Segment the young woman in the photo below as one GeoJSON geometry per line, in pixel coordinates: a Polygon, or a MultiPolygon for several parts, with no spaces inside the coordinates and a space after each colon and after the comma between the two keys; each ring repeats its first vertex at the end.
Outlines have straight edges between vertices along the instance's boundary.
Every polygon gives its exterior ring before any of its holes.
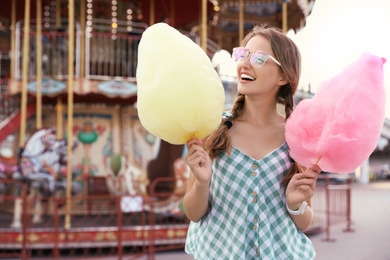
{"type": "Polygon", "coordinates": [[[313,213],[309,202],[314,193],[317,177],[321,170],[316,164],[304,170],[291,159],[284,135],[285,122],[293,110],[293,95],[297,89],[300,73],[300,54],[296,45],[276,28],[257,26],[243,39],[243,47],[234,48],[232,56],[237,63],[238,95],[230,113],[226,113],[219,128],[204,140],[191,139],[187,144],[188,152],[186,159],[191,171],[184,202],[187,217],[191,220],[186,243],[186,251],[197,259],[313,259],[315,255],[313,245],[302,231],[308,227],[312,219],[313,213]],[[278,113],[277,102],[285,106],[285,116],[278,113]]]}

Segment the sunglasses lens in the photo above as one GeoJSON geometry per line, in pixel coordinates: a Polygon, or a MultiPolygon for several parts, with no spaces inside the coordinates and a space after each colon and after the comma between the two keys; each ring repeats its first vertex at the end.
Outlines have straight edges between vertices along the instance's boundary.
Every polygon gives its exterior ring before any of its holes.
{"type": "Polygon", "coordinates": [[[252,54],[250,61],[253,66],[258,67],[263,65],[267,59],[268,58],[266,54],[261,52],[256,52],[252,54]]]}
{"type": "Polygon", "coordinates": [[[235,48],[233,52],[233,57],[234,61],[236,61],[245,60],[248,54],[248,50],[244,48],[240,47],[239,48],[235,48]]]}

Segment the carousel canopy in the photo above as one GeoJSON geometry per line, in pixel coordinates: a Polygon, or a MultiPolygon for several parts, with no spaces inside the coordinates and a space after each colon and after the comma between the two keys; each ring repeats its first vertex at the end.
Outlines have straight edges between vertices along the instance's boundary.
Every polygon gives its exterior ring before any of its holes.
{"type": "Polygon", "coordinates": [[[306,22],[306,18],[311,12],[314,5],[314,0],[256,0],[258,1],[248,0],[234,1],[228,0],[220,0],[212,2],[218,2],[219,11],[215,15],[216,19],[215,26],[215,34],[217,42],[221,45],[223,49],[230,49],[239,44],[238,32],[239,28],[239,20],[240,2],[242,1],[243,7],[243,23],[244,31],[246,32],[252,29],[254,25],[261,24],[268,24],[280,28],[283,26],[283,3],[287,3],[286,22],[287,30],[293,30],[296,32],[305,26],[306,22]]]}
{"type": "MultiPolygon", "coordinates": [[[[209,37],[216,40],[226,36],[230,40],[237,38],[238,30],[239,4],[242,1],[244,8],[244,29],[249,31],[255,24],[266,23],[282,28],[283,14],[282,7],[283,3],[287,3],[287,29],[297,31],[305,26],[306,18],[311,13],[315,0],[209,0],[207,3],[207,14],[209,23],[209,37]]],[[[159,22],[164,21],[170,23],[174,28],[190,31],[195,31],[199,30],[202,10],[202,1],[198,0],[177,1],[173,0],[148,0],[144,1],[134,0],[116,0],[117,12],[117,20],[125,20],[129,18],[127,10],[132,9],[131,20],[139,22],[143,22],[150,25],[150,21],[159,22]],[[151,19],[152,10],[154,10],[154,17],[151,19]]],[[[85,3],[91,3],[93,11],[92,14],[93,18],[108,19],[112,18],[112,0],[84,0],[85,3]]],[[[58,6],[62,6],[60,14],[62,18],[67,18],[67,12],[66,7],[69,0],[42,0],[42,5],[46,12],[52,12],[51,16],[59,15],[55,13],[58,6]]],[[[0,10],[0,20],[3,26],[7,27],[10,23],[11,13],[11,1],[6,1],[0,10]]],[[[16,20],[23,19],[25,0],[14,0],[16,3],[16,20]]],[[[33,20],[36,16],[36,0],[31,0],[31,17],[33,20]]],[[[80,6],[81,0],[75,0],[76,16],[80,16],[80,6]]]]}
{"type": "MultiPolygon", "coordinates": [[[[240,44],[239,34],[240,22],[239,17],[241,3],[243,7],[243,21],[244,34],[255,25],[266,23],[281,28],[284,22],[288,30],[298,31],[305,26],[306,18],[311,13],[315,0],[307,0],[208,0],[207,5],[207,21],[208,43],[213,42],[213,52],[222,49],[230,51],[235,46],[240,44]],[[287,8],[282,8],[285,3],[287,8]]],[[[191,36],[200,34],[201,27],[202,1],[198,0],[179,1],[175,0],[148,0],[144,1],[134,0],[75,0],[75,12],[76,22],[80,23],[82,16],[86,16],[86,22],[91,24],[94,31],[100,30],[95,26],[101,26],[97,21],[106,20],[107,35],[113,31],[111,27],[115,19],[115,24],[125,23],[133,21],[142,22],[147,28],[151,23],[166,22],[180,30],[187,31],[191,36]],[[82,15],[82,4],[86,4],[86,13],[82,15]]],[[[96,76],[107,76],[105,85],[98,81],[83,81],[83,75],[79,78],[75,87],[75,94],[83,96],[88,94],[101,95],[111,98],[123,97],[127,99],[136,95],[135,87],[117,83],[115,79],[124,75],[104,75],[92,74],[96,76]]],[[[42,0],[43,20],[61,17],[61,28],[67,24],[68,12],[67,8],[68,0],[42,0]]],[[[12,12],[11,1],[6,1],[0,11],[0,31],[5,32],[1,35],[8,35],[9,43],[11,36],[10,29],[12,12]]],[[[63,94],[66,88],[63,83],[50,80],[50,74],[44,75],[49,81],[45,86],[51,86],[43,95],[49,97],[63,94]]],[[[16,21],[24,20],[25,8],[25,0],[15,0],[15,15],[16,21]]],[[[20,90],[20,75],[19,82],[10,81],[9,94],[17,94],[20,90]]],[[[36,0],[30,0],[30,13],[32,24],[37,15],[36,0]]],[[[29,81],[29,93],[34,95],[34,82],[29,81]]],[[[128,60],[127,66],[135,67],[138,61],[128,60]]],[[[94,60],[86,60],[84,64],[90,64],[94,60]]],[[[133,74],[125,76],[134,78],[132,82],[136,82],[133,74]]],[[[122,35],[132,35],[126,31],[122,35]]],[[[91,49],[90,59],[92,59],[93,50],[91,49]]],[[[60,32],[56,37],[61,40],[60,32]]],[[[92,46],[101,46],[101,42],[92,46]]],[[[10,48],[10,43],[3,49],[10,48]]],[[[80,53],[78,57],[85,57],[80,53]]],[[[8,50],[0,50],[4,53],[8,50]]],[[[134,67],[131,71],[134,75],[134,67]]],[[[120,32],[118,27],[116,33],[120,32]]],[[[128,42],[135,46],[133,42],[128,42]]],[[[21,64],[19,60],[19,70],[21,64]]],[[[63,72],[61,75],[66,76],[63,72]]]]}
{"type": "MultiPolygon", "coordinates": [[[[272,0],[260,0],[256,1],[242,0],[244,7],[244,25],[245,29],[251,29],[254,24],[265,23],[273,25],[282,28],[282,8],[283,2],[287,2],[287,17],[288,21],[287,23],[288,29],[298,30],[305,26],[306,17],[310,14],[314,4],[313,0],[298,1],[272,0]]],[[[223,32],[236,32],[237,28],[239,8],[239,1],[219,0],[220,7],[219,18],[220,27],[223,32]]]]}

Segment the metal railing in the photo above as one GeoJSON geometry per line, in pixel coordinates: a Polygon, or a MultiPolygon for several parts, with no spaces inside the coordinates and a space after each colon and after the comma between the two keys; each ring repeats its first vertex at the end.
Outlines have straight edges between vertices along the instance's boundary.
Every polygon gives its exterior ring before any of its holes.
{"type": "Polygon", "coordinates": [[[331,226],[341,223],[345,223],[346,225],[345,232],[352,232],[351,209],[351,185],[352,179],[350,175],[332,174],[322,174],[318,176],[316,191],[312,199],[312,206],[315,214],[311,225],[313,229],[320,228],[323,232],[324,230],[326,237],[322,240],[331,242],[335,240],[330,234],[331,226]]]}
{"type": "MultiPolygon", "coordinates": [[[[42,45],[42,70],[43,78],[48,78],[60,80],[68,79],[68,33],[67,20],[62,21],[63,26],[56,26],[55,21],[50,19],[42,28],[42,35],[41,39],[42,45]]],[[[37,54],[36,21],[32,20],[30,24],[28,63],[28,76],[29,80],[33,80],[36,78],[37,66],[37,54]]],[[[23,42],[24,38],[23,30],[24,26],[24,21],[19,21],[16,25],[15,36],[16,34],[15,49],[15,77],[18,81],[22,79],[23,42]]],[[[77,22],[74,29],[75,33],[74,60],[75,60],[74,78],[78,78],[80,75],[80,41],[81,33],[80,26],[77,22]]]]}
{"type": "MultiPolygon", "coordinates": [[[[20,109],[20,97],[17,97],[9,95],[8,92],[7,87],[8,89],[9,76],[7,75],[1,78],[0,79],[0,126],[4,120],[10,116],[16,111],[20,109]]],[[[4,57],[0,56],[0,62],[4,57]]]]}
{"type": "MultiPolygon", "coordinates": [[[[106,194],[90,196],[78,195],[71,198],[71,227],[65,229],[66,200],[62,195],[45,197],[31,190],[28,184],[21,181],[5,180],[0,178],[0,183],[3,187],[0,196],[0,257],[16,257],[20,259],[32,259],[36,258],[59,259],[64,256],[73,258],[114,256],[118,259],[137,259],[142,256],[152,260],[155,253],[161,245],[166,249],[183,247],[185,241],[188,223],[185,216],[172,215],[169,211],[161,211],[163,201],[169,200],[168,194],[151,190],[150,197],[143,197],[141,201],[139,195],[128,195],[118,196],[106,194]],[[134,210],[133,202],[139,203],[140,209],[134,210]],[[36,218],[38,211],[43,213],[40,218],[36,218]]],[[[174,182],[173,177],[167,182],[174,182]]]]}
{"type": "MultiPolygon", "coordinates": [[[[221,47],[215,42],[208,38],[206,42],[207,46],[206,50],[207,48],[206,54],[211,58],[213,57],[215,53],[221,49],[221,47]]],[[[197,44],[200,45],[200,37],[198,34],[181,30],[179,31],[184,35],[188,37],[197,44]]]]}
{"type": "MultiPolygon", "coordinates": [[[[178,179],[172,178],[158,178],[149,185],[149,196],[140,199],[140,195],[97,195],[91,196],[77,195],[71,198],[71,227],[66,229],[64,224],[65,218],[65,198],[60,196],[45,197],[39,196],[32,197],[27,184],[19,181],[0,180],[0,184],[4,185],[0,199],[0,253],[0,257],[17,257],[21,259],[42,258],[58,259],[63,256],[76,258],[90,257],[115,256],[119,259],[136,259],[141,256],[153,259],[156,252],[181,248],[184,246],[189,221],[182,212],[178,213],[173,208],[181,205],[182,194],[173,192],[171,188],[178,184],[178,179]],[[34,224],[34,218],[37,202],[41,203],[46,210],[41,222],[34,224]],[[10,229],[10,223],[14,224],[19,209],[20,226],[14,225],[10,229]],[[139,205],[134,208],[134,202],[139,205]]],[[[346,231],[351,231],[351,178],[340,181],[339,176],[320,176],[318,184],[312,203],[316,218],[320,220],[320,232],[326,232],[325,241],[334,241],[330,237],[330,227],[337,223],[346,223],[346,231]]]]}
{"type": "Polygon", "coordinates": [[[90,79],[105,80],[111,79],[120,80],[126,80],[135,81],[136,71],[138,60],[138,45],[140,41],[142,33],[146,30],[147,24],[134,22],[130,24],[119,20],[116,24],[115,33],[112,32],[112,21],[103,19],[93,19],[93,27],[91,26],[87,27],[86,40],[86,77],[90,79]]]}
{"type": "MultiPolygon", "coordinates": [[[[85,78],[93,80],[123,80],[136,82],[136,70],[138,63],[138,46],[143,32],[148,28],[148,24],[135,22],[117,21],[114,28],[111,20],[101,19],[94,19],[86,23],[85,32],[81,31],[81,27],[79,23],[75,23],[75,42],[74,51],[75,63],[74,76],[76,79],[80,77],[82,57],[81,48],[81,37],[85,37],[84,53],[85,57],[85,78]]],[[[44,79],[49,79],[64,80],[68,78],[68,35],[67,20],[61,20],[61,26],[57,26],[54,19],[52,20],[46,20],[42,29],[42,73],[44,79]]],[[[36,79],[37,63],[36,65],[37,57],[36,20],[31,20],[30,27],[30,32],[28,62],[28,77],[30,81],[36,79]]],[[[23,35],[24,24],[22,20],[16,23],[15,78],[20,81],[22,77],[23,41],[23,35]]],[[[216,43],[208,39],[207,42],[207,55],[211,58],[220,48],[216,43]]],[[[196,34],[180,31],[185,35],[198,44],[200,43],[199,36],[196,34]]]]}

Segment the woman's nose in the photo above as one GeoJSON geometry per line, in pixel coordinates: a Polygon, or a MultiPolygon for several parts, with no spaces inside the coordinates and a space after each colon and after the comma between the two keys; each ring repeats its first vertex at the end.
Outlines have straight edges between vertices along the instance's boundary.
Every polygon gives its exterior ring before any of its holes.
{"type": "Polygon", "coordinates": [[[249,68],[253,65],[250,63],[251,55],[247,55],[249,56],[244,60],[240,62],[242,62],[242,66],[246,68],[249,68]]]}

